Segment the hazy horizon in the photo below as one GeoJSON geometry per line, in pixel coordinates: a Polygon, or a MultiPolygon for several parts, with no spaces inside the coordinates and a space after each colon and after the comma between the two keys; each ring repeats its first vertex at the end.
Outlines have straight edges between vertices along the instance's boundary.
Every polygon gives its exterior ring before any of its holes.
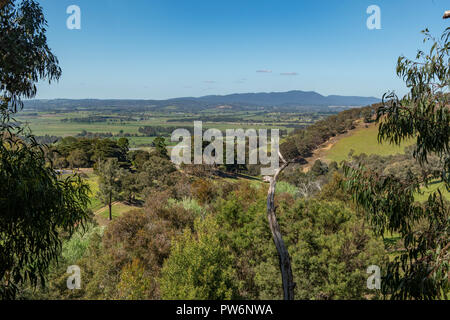
{"type": "Polygon", "coordinates": [[[215,93],[205,95],[197,96],[179,96],[165,99],[147,98],[97,98],[93,97],[75,98],[60,97],[50,98],[38,98],[38,97],[30,99],[24,99],[24,101],[41,100],[148,100],[161,101],[175,99],[187,99],[191,98],[196,99],[209,96],[225,96],[229,95],[252,94],[263,94],[282,93],[293,92],[291,91],[313,92],[319,94],[325,97],[334,96],[362,97],[366,98],[370,98],[381,99],[381,97],[371,96],[347,95],[332,94],[326,95],[316,91],[308,91],[297,89],[298,90],[280,91],[272,91],[250,92],[235,92],[228,94],[213,94],[215,93]]]}

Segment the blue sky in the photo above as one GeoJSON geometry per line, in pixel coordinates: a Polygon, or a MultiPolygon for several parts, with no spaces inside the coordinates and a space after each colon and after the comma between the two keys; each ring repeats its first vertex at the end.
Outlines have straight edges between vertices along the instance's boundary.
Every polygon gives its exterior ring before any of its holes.
{"type": "Polygon", "coordinates": [[[162,99],[175,97],[244,92],[263,92],[297,90],[316,91],[322,94],[373,96],[379,97],[390,88],[401,94],[406,93],[402,81],[395,76],[396,57],[403,54],[413,58],[422,43],[421,30],[427,27],[437,36],[450,24],[441,18],[445,10],[450,8],[449,0],[342,0],[338,1],[264,0],[129,0],[41,0],[48,23],[48,39],[50,46],[59,59],[64,73],[58,84],[40,84],[37,98],[109,98],[162,99]],[[374,4],[381,8],[381,30],[370,30],[366,27],[367,7],[374,4]],[[66,26],[67,15],[66,8],[70,5],[78,5],[81,10],[81,30],[69,30],[66,26]]]}

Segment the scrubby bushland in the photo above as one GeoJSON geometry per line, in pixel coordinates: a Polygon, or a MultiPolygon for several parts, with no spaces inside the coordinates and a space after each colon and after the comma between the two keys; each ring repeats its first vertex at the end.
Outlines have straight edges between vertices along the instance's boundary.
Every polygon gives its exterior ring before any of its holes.
{"type": "MultiPolygon", "coordinates": [[[[89,236],[81,236],[90,244],[83,242],[76,254],[68,254],[77,238],[69,239],[62,256],[71,257],[52,270],[48,276],[51,290],[40,290],[34,297],[60,299],[230,299],[282,299],[282,294],[277,255],[267,223],[266,206],[267,185],[258,182],[211,180],[200,180],[188,183],[194,192],[178,198],[170,187],[164,191],[152,190],[143,209],[130,211],[115,219],[101,232],[90,231],[89,236]],[[68,294],[64,282],[67,276],[63,265],[69,262],[80,266],[83,272],[82,289],[68,294]]],[[[286,244],[291,256],[297,298],[308,299],[363,299],[374,295],[366,289],[366,268],[372,264],[383,265],[386,255],[382,241],[374,237],[365,226],[362,219],[354,210],[338,200],[329,201],[307,200],[296,194],[294,185],[285,183],[280,185],[276,198],[281,229],[286,236],[286,244]]]]}

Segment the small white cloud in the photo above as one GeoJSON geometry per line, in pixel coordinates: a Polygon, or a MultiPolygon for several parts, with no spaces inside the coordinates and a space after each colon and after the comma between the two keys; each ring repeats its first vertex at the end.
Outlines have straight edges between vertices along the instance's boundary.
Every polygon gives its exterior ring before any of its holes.
{"type": "Polygon", "coordinates": [[[299,74],[295,72],[283,72],[285,73],[280,73],[280,75],[287,76],[295,76],[299,74]]]}
{"type": "Polygon", "coordinates": [[[258,70],[255,72],[260,73],[272,73],[272,71],[270,70],[258,70]]]}

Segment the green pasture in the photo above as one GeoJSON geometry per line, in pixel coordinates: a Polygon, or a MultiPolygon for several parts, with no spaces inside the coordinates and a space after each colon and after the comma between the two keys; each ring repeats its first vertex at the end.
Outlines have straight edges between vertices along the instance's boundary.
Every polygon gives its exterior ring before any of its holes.
{"type": "Polygon", "coordinates": [[[98,200],[97,194],[99,190],[98,180],[98,176],[92,173],[93,174],[88,174],[88,178],[85,178],[84,181],[89,185],[90,189],[90,198],[91,202],[89,208],[94,212],[100,209],[104,206],[99,199],[98,200]]]}
{"type": "Polygon", "coordinates": [[[423,187],[422,190],[422,194],[416,194],[415,196],[415,200],[419,202],[423,202],[427,201],[429,196],[433,193],[439,190],[442,194],[444,198],[450,201],[450,192],[448,192],[445,186],[444,182],[434,181],[427,186],[429,187],[423,187]]]}
{"type": "MultiPolygon", "coordinates": [[[[139,207],[131,206],[121,203],[117,203],[112,205],[112,214],[113,218],[119,217],[120,216],[124,213],[138,208],[139,207]]],[[[99,215],[104,218],[109,218],[109,208],[107,207],[105,207],[103,211],[97,212],[97,215],[99,215]]]]}
{"type": "MultiPolygon", "coordinates": [[[[41,136],[45,135],[66,137],[67,136],[75,136],[83,131],[95,133],[111,133],[115,135],[120,133],[139,134],[138,129],[145,126],[181,127],[192,127],[194,121],[202,117],[202,114],[178,113],[132,114],[130,116],[136,119],[144,118],[146,120],[130,121],[126,120],[122,121],[86,122],[79,122],[61,121],[65,119],[83,118],[99,114],[98,113],[87,111],[80,111],[76,112],[58,113],[47,112],[30,113],[24,112],[19,114],[15,119],[25,124],[30,128],[34,135],[41,136]],[[190,121],[176,121],[188,118],[190,121]]],[[[281,117],[273,115],[267,115],[255,112],[250,113],[246,112],[227,113],[227,116],[238,117],[242,119],[241,121],[231,122],[203,122],[203,128],[216,128],[221,130],[241,128],[246,129],[287,129],[290,133],[293,129],[285,126],[293,123],[293,118],[290,119],[285,116],[281,117]],[[271,123],[264,123],[266,121],[271,123]]],[[[128,137],[131,147],[138,147],[147,145],[152,143],[154,137],[128,137]]],[[[308,124],[308,122],[301,122],[302,115],[299,114],[294,117],[299,120],[298,124],[308,124]]],[[[118,114],[100,114],[103,116],[110,116],[116,119],[118,114]]],[[[221,113],[211,114],[221,116],[221,113]]]]}
{"type": "Polygon", "coordinates": [[[404,148],[414,143],[414,139],[403,142],[400,146],[384,142],[381,144],[377,142],[378,126],[372,126],[368,128],[363,128],[355,130],[352,134],[339,140],[326,154],[325,158],[330,161],[334,161],[339,162],[347,159],[351,150],[354,150],[354,154],[357,155],[364,153],[368,155],[372,154],[376,154],[384,156],[404,153],[404,148]]]}

